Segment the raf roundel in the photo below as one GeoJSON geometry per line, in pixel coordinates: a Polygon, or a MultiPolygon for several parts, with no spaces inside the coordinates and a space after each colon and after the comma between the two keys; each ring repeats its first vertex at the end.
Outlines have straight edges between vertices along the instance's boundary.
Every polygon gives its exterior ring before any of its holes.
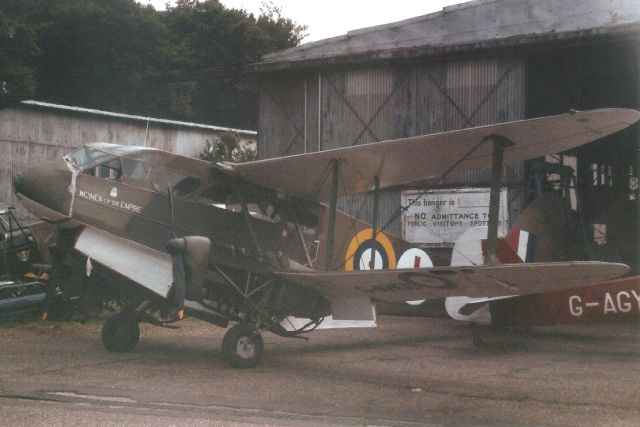
{"type": "Polygon", "coordinates": [[[372,238],[372,228],[367,228],[357,233],[352,239],[348,247],[345,258],[345,270],[349,271],[360,270],[385,269],[392,269],[396,268],[396,257],[392,242],[383,232],[377,232],[375,242],[372,238]],[[372,247],[373,249],[373,258],[372,255],[372,247]]]}
{"type": "MultiPolygon", "coordinates": [[[[432,261],[428,254],[424,251],[418,248],[410,248],[401,255],[399,261],[398,259],[397,268],[424,268],[433,267],[432,261]]],[[[423,299],[421,300],[415,300],[405,301],[410,305],[417,306],[427,301],[423,299]]]]}

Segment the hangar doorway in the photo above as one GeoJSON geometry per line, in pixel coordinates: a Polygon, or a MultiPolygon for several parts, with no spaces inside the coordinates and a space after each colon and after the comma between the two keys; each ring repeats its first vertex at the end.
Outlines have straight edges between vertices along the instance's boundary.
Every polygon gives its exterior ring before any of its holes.
{"type": "MultiPolygon", "coordinates": [[[[639,248],[639,215],[640,202],[638,182],[640,127],[636,125],[623,132],[579,148],[556,160],[562,163],[568,158],[574,160],[572,164],[577,177],[576,193],[585,240],[588,244],[590,258],[611,261],[623,262],[631,266],[634,274],[640,273],[639,248]]],[[[579,110],[612,107],[639,108],[640,89],[639,84],[639,49],[636,41],[619,38],[607,38],[585,43],[575,43],[559,48],[537,50],[528,57],[526,105],[528,118],[564,113],[573,108],[579,110]]]]}

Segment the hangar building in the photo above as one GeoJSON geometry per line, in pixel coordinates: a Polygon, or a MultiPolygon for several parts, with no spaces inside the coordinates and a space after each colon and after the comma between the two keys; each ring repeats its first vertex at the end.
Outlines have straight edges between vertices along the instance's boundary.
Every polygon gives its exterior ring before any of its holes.
{"type": "MultiPolygon", "coordinates": [[[[477,0],[445,8],[441,11],[398,22],[351,31],[342,36],[321,40],[265,56],[248,69],[259,79],[259,158],[270,158],[509,121],[566,113],[572,109],[581,110],[608,107],[640,108],[640,3],[636,0],[477,0]]],[[[605,141],[598,141],[549,161],[571,165],[577,173],[581,210],[595,240],[619,247],[625,262],[638,266],[638,125],[605,141]],[[610,207],[618,207],[616,215],[603,215],[610,207]]],[[[503,172],[509,224],[513,222],[532,197],[532,161],[507,167],[503,172]]],[[[452,192],[489,186],[489,171],[469,170],[450,174],[437,182],[435,188],[452,192]]],[[[389,192],[381,199],[380,220],[393,219],[387,231],[407,238],[401,218],[391,218],[403,201],[402,192],[389,192]]],[[[365,195],[341,200],[338,207],[371,221],[371,198],[365,195]]],[[[450,248],[453,241],[415,243],[450,248]]]]}
{"type": "Polygon", "coordinates": [[[44,162],[59,158],[72,152],[74,148],[89,142],[106,142],[127,145],[136,145],[153,147],[190,157],[194,157],[203,152],[207,142],[213,142],[216,136],[225,131],[237,131],[240,136],[240,143],[247,145],[255,144],[257,136],[255,131],[239,130],[222,127],[129,115],[111,112],[32,101],[22,101],[0,110],[0,201],[14,205],[18,210],[19,219],[24,219],[29,216],[15,199],[12,187],[12,176],[26,168],[39,166],[44,162]]]}

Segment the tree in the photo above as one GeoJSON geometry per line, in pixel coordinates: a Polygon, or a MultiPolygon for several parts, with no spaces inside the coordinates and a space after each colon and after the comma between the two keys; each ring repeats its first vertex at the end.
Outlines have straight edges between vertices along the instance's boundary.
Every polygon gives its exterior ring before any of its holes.
{"type": "Polygon", "coordinates": [[[26,21],[19,12],[19,5],[14,1],[9,1],[0,8],[0,98],[26,98],[34,95],[36,91],[36,81],[34,69],[41,52],[37,42],[37,27],[26,21]]]}
{"type": "Polygon", "coordinates": [[[245,11],[227,9],[216,0],[180,0],[166,11],[157,11],[150,6],[143,6],[131,0],[1,0],[0,5],[0,97],[26,96],[49,102],[129,113],[247,128],[256,127],[257,106],[255,82],[242,76],[241,65],[260,60],[261,55],[298,44],[304,28],[283,17],[277,8],[268,5],[258,19],[245,11]]]}
{"type": "Polygon", "coordinates": [[[244,146],[240,143],[240,137],[238,132],[230,131],[225,131],[218,136],[214,141],[207,142],[204,152],[199,155],[200,159],[216,163],[226,161],[240,163],[255,160],[258,152],[250,147],[244,146]]]}
{"type": "Polygon", "coordinates": [[[162,99],[167,97],[167,92],[151,90],[145,86],[144,77],[160,73],[165,53],[163,42],[166,36],[165,28],[156,12],[151,8],[142,7],[130,0],[91,0],[87,1],[57,0],[51,9],[48,21],[39,32],[39,42],[43,53],[38,69],[38,97],[50,101],[123,112],[152,114],[162,112],[162,99]]]}
{"type": "Polygon", "coordinates": [[[177,74],[187,76],[191,73],[194,83],[191,103],[195,120],[207,122],[213,119],[216,123],[234,127],[253,128],[257,127],[257,92],[255,82],[242,75],[238,66],[259,61],[263,54],[297,45],[303,37],[305,28],[282,16],[280,9],[266,5],[258,19],[242,10],[227,9],[216,0],[197,1],[193,0],[178,0],[175,6],[168,9],[165,20],[174,38],[174,44],[182,47],[182,63],[177,74]]]}

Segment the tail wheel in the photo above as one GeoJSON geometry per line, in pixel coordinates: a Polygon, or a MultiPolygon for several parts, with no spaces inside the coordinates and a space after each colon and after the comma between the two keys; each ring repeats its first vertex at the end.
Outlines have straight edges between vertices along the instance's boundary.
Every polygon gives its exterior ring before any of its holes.
{"type": "Polygon", "coordinates": [[[116,314],[109,318],[104,322],[101,334],[102,341],[107,350],[111,352],[129,352],[133,350],[139,341],[140,337],[140,330],[137,317],[133,311],[129,310],[125,310],[116,314]]]}
{"type": "Polygon", "coordinates": [[[258,363],[261,357],[264,345],[261,334],[253,327],[247,324],[242,323],[234,326],[226,332],[222,342],[222,351],[224,360],[229,367],[244,369],[255,367],[258,363]]]}

